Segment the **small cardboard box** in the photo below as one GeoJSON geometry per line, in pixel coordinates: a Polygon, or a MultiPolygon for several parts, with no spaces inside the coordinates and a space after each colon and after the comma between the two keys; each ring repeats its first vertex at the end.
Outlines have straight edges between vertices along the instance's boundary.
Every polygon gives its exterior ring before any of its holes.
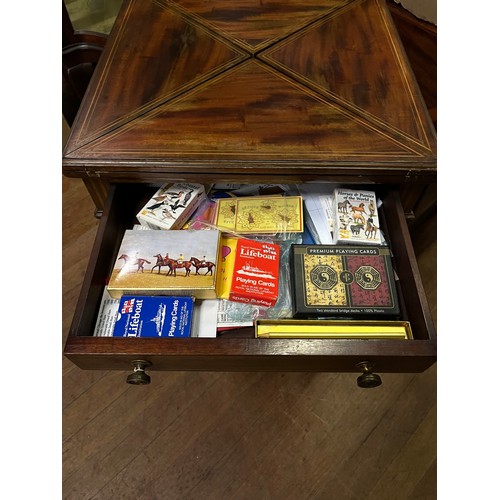
{"type": "Polygon", "coordinates": [[[145,296],[122,296],[118,309],[117,317],[113,332],[113,337],[145,337],[162,338],[189,337],[191,332],[194,298],[189,297],[145,296]]]}
{"type": "Polygon", "coordinates": [[[271,234],[283,232],[303,232],[303,201],[301,196],[249,196],[243,197],[218,199],[214,223],[220,230],[226,230],[242,234],[271,234]]]}
{"type": "Polygon", "coordinates": [[[396,286],[389,248],[385,247],[344,245],[292,245],[291,259],[292,279],[293,283],[292,292],[294,318],[324,317],[357,318],[397,317],[400,312],[396,286]]]}
{"type": "Polygon", "coordinates": [[[110,277],[107,289],[112,298],[119,298],[123,295],[189,295],[201,299],[216,299],[215,283],[216,273],[216,264],[219,252],[220,231],[214,230],[201,231],[191,230],[149,231],[126,230],[110,277]]]}
{"type": "Polygon", "coordinates": [[[333,193],[333,209],[334,213],[333,232],[333,244],[359,244],[382,245],[382,241],[376,195],[374,191],[368,191],[340,188],[336,188],[333,193]]]}
{"type": "Polygon", "coordinates": [[[148,202],[144,206],[136,216],[141,225],[154,229],[162,229],[166,230],[177,229],[181,229],[185,223],[198,207],[206,195],[204,186],[202,184],[180,183],[174,184],[166,184],[160,188],[148,202]]]}
{"type": "Polygon", "coordinates": [[[240,238],[235,238],[222,236],[216,287],[218,297],[227,300],[252,304],[265,307],[271,307],[275,305],[278,297],[280,250],[279,245],[240,238]]]}

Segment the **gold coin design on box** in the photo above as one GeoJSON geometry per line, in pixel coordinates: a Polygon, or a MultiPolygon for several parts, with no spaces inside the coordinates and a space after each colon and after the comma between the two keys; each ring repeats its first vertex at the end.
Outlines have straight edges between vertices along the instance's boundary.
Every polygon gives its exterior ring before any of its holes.
{"type": "Polygon", "coordinates": [[[310,275],[311,277],[311,282],[317,287],[322,290],[328,290],[332,288],[337,284],[338,280],[337,274],[334,269],[328,266],[321,265],[313,268],[310,275]]]}

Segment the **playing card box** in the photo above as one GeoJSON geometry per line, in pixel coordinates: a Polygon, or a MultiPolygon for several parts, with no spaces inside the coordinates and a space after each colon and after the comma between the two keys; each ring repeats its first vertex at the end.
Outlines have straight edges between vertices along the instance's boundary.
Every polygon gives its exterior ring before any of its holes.
{"type": "Polygon", "coordinates": [[[376,318],[380,316],[395,317],[399,315],[399,308],[393,268],[391,263],[390,250],[386,247],[319,245],[293,245],[291,250],[293,316],[297,318],[329,317],[350,318],[371,317],[376,318]]]}
{"type": "Polygon", "coordinates": [[[217,296],[223,299],[266,307],[274,306],[278,298],[279,276],[280,248],[278,245],[242,238],[223,237],[221,245],[217,281],[217,296]]]}
{"type": "Polygon", "coordinates": [[[202,299],[215,299],[216,264],[219,251],[220,232],[216,230],[207,230],[201,231],[191,230],[149,231],[126,230],[123,237],[108,283],[108,291],[112,298],[119,298],[123,295],[189,295],[202,299]]]}
{"type": "Polygon", "coordinates": [[[235,197],[218,199],[214,223],[219,229],[244,234],[273,234],[281,232],[287,232],[294,233],[303,231],[303,200],[301,196],[249,196],[247,197],[235,197]]]}
{"type": "Polygon", "coordinates": [[[136,216],[140,224],[151,229],[161,229],[168,230],[181,228],[197,208],[205,197],[205,188],[202,184],[190,183],[170,183],[162,186],[151,198],[144,206],[136,216]]]}
{"type": "Polygon", "coordinates": [[[190,337],[192,320],[194,301],[193,297],[143,296],[122,296],[120,302],[112,337],[142,337],[163,338],[190,337]]]}
{"type": "Polygon", "coordinates": [[[357,190],[341,188],[336,188],[333,193],[333,210],[334,214],[333,227],[333,244],[359,244],[382,245],[376,195],[374,191],[357,190]]]}

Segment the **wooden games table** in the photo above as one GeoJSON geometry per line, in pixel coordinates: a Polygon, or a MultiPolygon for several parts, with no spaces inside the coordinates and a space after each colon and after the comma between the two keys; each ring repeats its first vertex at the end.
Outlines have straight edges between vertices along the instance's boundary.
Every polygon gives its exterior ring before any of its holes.
{"type": "Polygon", "coordinates": [[[102,219],[91,260],[65,350],[66,355],[83,368],[129,369],[134,361],[145,359],[156,369],[286,370],[359,371],[359,362],[372,361],[380,371],[422,371],[435,361],[435,335],[404,215],[410,213],[426,188],[436,182],[436,133],[384,0],[335,0],[287,1],[125,0],[74,123],[63,154],[63,174],[83,179],[102,219]],[[152,189],[167,181],[250,183],[283,183],[326,182],[374,187],[384,200],[386,229],[390,236],[401,286],[400,298],[415,337],[410,341],[289,340],[255,339],[252,332],[243,331],[227,339],[186,339],[165,344],[158,341],[127,343],[128,339],[96,338],[92,335],[103,287],[123,232],[152,189]]]}

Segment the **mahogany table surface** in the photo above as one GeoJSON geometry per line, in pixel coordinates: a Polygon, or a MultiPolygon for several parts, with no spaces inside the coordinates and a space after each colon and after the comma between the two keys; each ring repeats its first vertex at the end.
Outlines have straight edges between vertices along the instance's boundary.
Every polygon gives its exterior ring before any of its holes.
{"type": "Polygon", "coordinates": [[[302,182],[311,180],[380,182],[404,184],[436,182],[436,133],[384,0],[313,0],[309,1],[207,0],[125,0],[80,108],[63,153],[63,174],[84,179],[95,200],[105,200],[105,186],[110,182],[145,182],[167,180],[225,180],[229,182],[302,182]]]}

